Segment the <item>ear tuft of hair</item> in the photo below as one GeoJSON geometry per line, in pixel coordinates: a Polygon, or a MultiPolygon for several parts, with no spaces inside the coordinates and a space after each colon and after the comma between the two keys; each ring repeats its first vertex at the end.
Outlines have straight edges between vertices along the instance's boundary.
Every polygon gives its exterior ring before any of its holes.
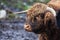
{"type": "Polygon", "coordinates": [[[48,12],[45,14],[44,21],[44,25],[46,26],[50,26],[50,27],[54,25],[56,25],[56,18],[54,17],[52,13],[48,12]]]}

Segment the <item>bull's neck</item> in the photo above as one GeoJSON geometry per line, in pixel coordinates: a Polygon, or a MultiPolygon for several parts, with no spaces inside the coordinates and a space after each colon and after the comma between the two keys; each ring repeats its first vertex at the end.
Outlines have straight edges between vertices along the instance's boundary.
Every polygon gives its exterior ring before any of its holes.
{"type": "Polygon", "coordinates": [[[46,31],[40,34],[44,37],[42,37],[43,39],[44,40],[54,40],[54,37],[57,35],[57,31],[60,29],[56,28],[52,28],[54,29],[50,29],[44,30],[46,31]]]}

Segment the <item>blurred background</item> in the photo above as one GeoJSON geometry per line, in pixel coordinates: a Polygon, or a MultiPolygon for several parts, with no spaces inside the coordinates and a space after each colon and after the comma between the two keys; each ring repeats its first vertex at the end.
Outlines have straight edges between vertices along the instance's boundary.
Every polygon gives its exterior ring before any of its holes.
{"type": "Polygon", "coordinates": [[[32,5],[35,3],[40,2],[46,3],[50,0],[0,0],[0,5],[3,5],[5,9],[6,7],[7,9],[7,7],[14,11],[26,10],[27,9],[32,5]]]}
{"type": "Polygon", "coordinates": [[[4,18],[0,18],[0,40],[38,40],[38,38],[37,34],[33,34],[35,33],[25,31],[23,26],[25,22],[26,14],[17,14],[12,12],[18,12],[29,9],[34,3],[41,2],[46,4],[46,3],[50,1],[51,0],[0,0],[0,12],[0,16],[3,16],[3,12],[1,12],[1,10],[3,10],[7,13],[4,14],[6,14],[4,18]]]}

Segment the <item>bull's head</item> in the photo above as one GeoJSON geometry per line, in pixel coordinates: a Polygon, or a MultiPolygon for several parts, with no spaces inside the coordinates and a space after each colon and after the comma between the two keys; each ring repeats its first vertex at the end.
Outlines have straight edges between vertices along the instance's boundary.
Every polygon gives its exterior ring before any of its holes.
{"type": "Polygon", "coordinates": [[[45,28],[52,25],[54,25],[55,21],[56,12],[54,11],[55,10],[49,7],[44,4],[40,3],[38,3],[34,5],[33,6],[31,9],[27,11],[26,24],[24,26],[25,30],[30,32],[39,33],[43,32],[47,29],[45,28]],[[49,12],[48,13],[48,11],[49,11],[49,12]]]}

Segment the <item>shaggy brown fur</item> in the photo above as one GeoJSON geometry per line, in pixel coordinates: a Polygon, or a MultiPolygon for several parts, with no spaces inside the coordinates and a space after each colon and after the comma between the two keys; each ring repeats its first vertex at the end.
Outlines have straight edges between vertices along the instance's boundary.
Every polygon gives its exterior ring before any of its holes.
{"type": "Polygon", "coordinates": [[[53,8],[58,11],[59,9],[60,11],[60,0],[52,0],[46,4],[48,5],[48,6],[53,8]]]}
{"type": "Polygon", "coordinates": [[[55,17],[52,15],[54,14],[52,14],[48,12],[45,14],[44,22],[45,30],[45,32],[41,33],[41,36],[39,36],[43,38],[39,40],[60,40],[60,33],[59,35],[60,31],[58,30],[60,30],[57,26],[55,17]]]}
{"type": "Polygon", "coordinates": [[[56,10],[56,11],[57,17],[56,15],[57,23],[57,24],[60,28],[60,0],[52,0],[50,1],[46,4],[50,7],[51,7],[56,10]]]}
{"type": "Polygon", "coordinates": [[[42,4],[38,3],[35,5],[27,12],[26,25],[29,25],[26,27],[24,26],[26,31],[33,32],[37,34],[39,34],[39,40],[60,40],[60,30],[57,26],[56,21],[56,17],[53,17],[55,16],[51,13],[47,11],[45,13],[45,9],[43,10],[44,7],[47,7],[45,6],[41,6],[41,5],[42,4]],[[43,8],[42,9],[42,7],[43,7],[43,8]],[[41,9],[40,10],[40,8],[41,8],[41,9]]]}

